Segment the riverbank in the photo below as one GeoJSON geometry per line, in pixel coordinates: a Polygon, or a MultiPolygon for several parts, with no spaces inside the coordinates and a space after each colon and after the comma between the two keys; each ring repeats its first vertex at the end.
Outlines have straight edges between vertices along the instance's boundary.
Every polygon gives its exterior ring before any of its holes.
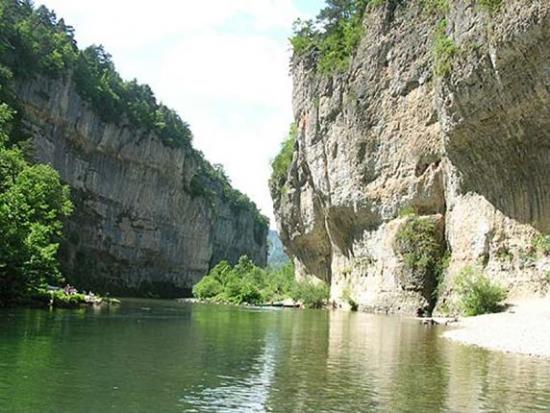
{"type": "Polygon", "coordinates": [[[91,293],[79,292],[74,288],[69,292],[59,288],[51,288],[49,289],[39,289],[31,294],[26,298],[19,301],[15,304],[36,307],[70,308],[77,308],[85,306],[95,306],[115,304],[119,304],[120,300],[113,298],[105,297],[91,293]]]}
{"type": "Polygon", "coordinates": [[[539,357],[550,358],[550,309],[550,297],[511,302],[510,306],[505,312],[478,316],[461,319],[458,323],[453,324],[453,329],[447,331],[441,335],[445,338],[467,344],[475,345],[492,350],[524,354],[539,357]]]}

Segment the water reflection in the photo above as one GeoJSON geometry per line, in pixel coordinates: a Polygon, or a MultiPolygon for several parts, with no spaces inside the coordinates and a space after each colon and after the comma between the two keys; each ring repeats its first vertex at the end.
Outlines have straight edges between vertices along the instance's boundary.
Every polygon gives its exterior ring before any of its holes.
{"type": "Polygon", "coordinates": [[[413,320],[342,312],[243,309],[223,306],[186,305],[164,301],[126,301],[119,310],[71,311],[12,310],[0,312],[0,412],[151,412],[391,412],[525,412],[550,411],[550,362],[488,351],[456,344],[439,338],[440,327],[423,327],[413,320]]]}

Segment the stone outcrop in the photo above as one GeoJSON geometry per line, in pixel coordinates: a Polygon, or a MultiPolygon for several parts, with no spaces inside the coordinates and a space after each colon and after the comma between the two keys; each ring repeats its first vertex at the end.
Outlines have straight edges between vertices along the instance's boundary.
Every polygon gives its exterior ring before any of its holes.
{"type": "Polygon", "coordinates": [[[266,238],[268,229],[255,207],[232,202],[217,182],[205,180],[210,187],[197,193],[190,182],[201,172],[202,156],[189,145],[179,148],[168,147],[154,134],[137,130],[130,125],[106,123],[78,96],[71,79],[39,79],[17,83],[16,90],[22,108],[25,133],[32,138],[34,159],[50,164],[59,172],[62,180],[71,186],[75,211],[66,224],[66,238],[62,244],[62,267],[69,280],[81,288],[121,294],[172,296],[188,295],[193,284],[223,258],[235,263],[245,253],[260,265],[265,265],[267,254],[266,238]]]}
{"type": "Polygon", "coordinates": [[[291,65],[294,78],[293,108],[299,134],[284,190],[273,200],[281,236],[288,253],[294,258],[300,277],[314,276],[331,284],[331,300],[338,306],[352,300],[362,309],[391,312],[422,313],[447,310],[453,301],[452,280],[465,266],[477,266],[508,289],[513,296],[546,292],[550,260],[533,250],[532,243],[538,233],[550,233],[550,3],[543,0],[507,0],[494,12],[472,0],[449,1],[449,11],[429,11],[425,2],[388,1],[382,6],[368,6],[363,22],[364,34],[347,72],[323,76],[315,71],[315,55],[294,57],[291,65]],[[437,241],[449,255],[449,264],[439,280],[439,301],[435,299],[436,283],[426,283],[425,277],[434,277],[433,271],[410,277],[411,265],[395,245],[400,230],[410,218],[408,212],[437,223],[441,235],[437,241]],[[434,38],[444,35],[455,45],[450,72],[434,75],[434,38]],[[444,18],[447,24],[444,34],[437,30],[444,18]]]}

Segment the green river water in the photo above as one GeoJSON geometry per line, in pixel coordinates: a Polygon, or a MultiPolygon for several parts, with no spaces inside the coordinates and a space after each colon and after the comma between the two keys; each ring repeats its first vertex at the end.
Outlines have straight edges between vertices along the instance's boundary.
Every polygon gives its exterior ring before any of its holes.
{"type": "Polygon", "coordinates": [[[0,412],[289,412],[527,412],[550,411],[550,361],[493,352],[453,343],[439,337],[443,327],[424,327],[414,320],[393,317],[331,311],[258,309],[182,303],[156,300],[125,300],[116,308],[72,310],[9,309],[0,311],[0,412]]]}

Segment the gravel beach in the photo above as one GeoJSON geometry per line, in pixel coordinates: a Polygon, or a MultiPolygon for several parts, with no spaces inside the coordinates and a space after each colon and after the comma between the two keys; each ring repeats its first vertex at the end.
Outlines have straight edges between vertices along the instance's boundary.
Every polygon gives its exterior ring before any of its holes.
{"type": "Polygon", "coordinates": [[[550,358],[550,297],[534,299],[512,302],[508,310],[502,313],[490,314],[461,319],[454,328],[443,333],[443,337],[453,340],[486,348],[492,350],[525,354],[533,356],[550,358]]]}

